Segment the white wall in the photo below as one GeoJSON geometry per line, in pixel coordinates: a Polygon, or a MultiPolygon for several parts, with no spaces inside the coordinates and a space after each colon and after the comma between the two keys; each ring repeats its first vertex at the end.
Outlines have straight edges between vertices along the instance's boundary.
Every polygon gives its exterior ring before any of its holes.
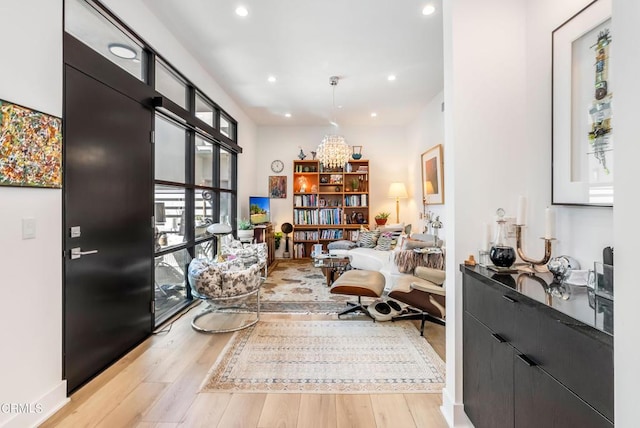
{"type": "MultiPolygon", "coordinates": [[[[515,215],[518,195],[527,195],[529,202],[528,206],[525,251],[536,258],[542,255],[542,242],[535,238],[544,234],[544,208],[551,204],[551,31],[587,4],[588,0],[555,1],[551,0],[490,0],[481,3],[471,0],[453,0],[444,4],[445,29],[445,136],[447,151],[445,158],[445,179],[447,187],[446,219],[456,219],[446,234],[450,243],[447,258],[447,277],[456,279],[454,284],[449,283],[447,298],[447,385],[443,395],[443,411],[452,425],[463,426],[468,422],[462,410],[461,277],[458,266],[470,254],[477,254],[483,222],[491,221],[496,208],[504,207],[509,215],[515,215]],[[478,43],[479,34],[483,40],[495,41],[490,43],[478,43]]],[[[600,259],[603,246],[613,244],[612,209],[556,207],[558,214],[557,237],[553,255],[568,254],[574,256],[586,267],[600,259]]],[[[621,191],[616,187],[616,205],[621,191]]],[[[616,175],[621,171],[616,164],[616,175]]],[[[619,313],[616,307],[616,322],[619,313]]]]}
{"type": "MultiPolygon", "coordinates": [[[[412,122],[406,127],[406,134],[409,151],[407,160],[411,162],[409,169],[413,191],[412,197],[416,207],[409,206],[417,213],[422,213],[421,164],[421,154],[437,144],[443,144],[443,159],[448,155],[444,137],[444,114],[442,110],[444,99],[444,92],[439,92],[428,104],[412,122]]],[[[428,209],[435,216],[439,216],[443,224],[439,236],[446,239],[446,230],[448,222],[445,216],[445,205],[429,205],[428,209]]],[[[416,217],[413,232],[422,232],[425,222],[416,217]]],[[[447,183],[445,181],[444,192],[446,205],[448,192],[447,183]]]]}
{"type": "Polygon", "coordinates": [[[614,320],[615,412],[615,423],[621,427],[638,426],[637,403],[637,389],[640,376],[640,367],[637,362],[640,346],[638,338],[640,290],[637,277],[638,221],[637,184],[640,180],[640,171],[638,167],[640,156],[640,147],[638,143],[638,100],[640,96],[640,46],[638,42],[640,35],[640,2],[624,0],[613,0],[613,26],[612,35],[616,44],[612,61],[615,61],[617,86],[615,97],[615,131],[617,144],[615,166],[616,171],[614,220],[615,266],[615,316],[614,320]]]}
{"type": "MultiPolygon", "coordinates": [[[[338,133],[344,136],[349,145],[362,145],[363,159],[370,160],[370,175],[369,180],[371,221],[376,212],[385,211],[392,213],[389,223],[395,222],[395,200],[387,197],[388,188],[391,182],[404,181],[410,196],[420,192],[420,172],[414,174],[420,163],[413,154],[414,150],[407,141],[405,127],[341,127],[337,132],[329,127],[283,127],[261,126],[258,132],[258,141],[256,153],[256,181],[254,186],[258,196],[268,196],[268,175],[287,175],[287,199],[271,199],[272,220],[275,224],[275,230],[279,231],[283,222],[292,222],[292,191],[293,161],[296,160],[301,146],[308,159],[327,133],[338,133]],[[277,158],[284,162],[285,168],[280,174],[274,174],[270,168],[271,162],[277,158]]],[[[421,223],[418,219],[418,209],[416,203],[421,204],[421,195],[418,201],[412,198],[400,200],[400,221],[421,227],[421,223]]],[[[282,246],[276,255],[280,257],[283,251],[282,246]]]]}
{"type": "MultiPolygon", "coordinates": [[[[0,402],[5,410],[0,409],[0,426],[24,427],[34,425],[66,402],[66,386],[62,380],[62,368],[61,207],[61,191],[53,189],[0,188],[0,287],[0,323],[3,327],[0,357],[0,402]],[[26,240],[21,239],[21,219],[28,217],[36,218],[36,239],[26,240]],[[6,412],[5,403],[42,405],[41,413],[33,406],[33,413],[6,412]]],[[[17,103],[60,117],[62,112],[62,3],[43,0],[30,0],[3,5],[0,15],[0,27],[15,37],[3,44],[3,65],[0,69],[0,98],[17,103]]]]}

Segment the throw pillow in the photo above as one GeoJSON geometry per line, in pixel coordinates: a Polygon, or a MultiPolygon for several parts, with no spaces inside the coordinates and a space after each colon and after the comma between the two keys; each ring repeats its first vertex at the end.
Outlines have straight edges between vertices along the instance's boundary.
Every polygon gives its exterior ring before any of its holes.
{"type": "Polygon", "coordinates": [[[405,239],[402,245],[402,249],[405,250],[411,250],[420,248],[424,248],[433,247],[433,241],[429,242],[427,242],[423,241],[410,238],[409,239],[405,239]]]}
{"type": "Polygon", "coordinates": [[[355,242],[347,240],[340,240],[329,243],[326,247],[330,250],[349,250],[356,247],[357,246],[355,242]]]}
{"type": "Polygon", "coordinates": [[[380,251],[388,251],[392,249],[394,245],[394,237],[390,232],[386,232],[381,234],[377,241],[377,244],[374,249],[380,251]]]}
{"type": "Polygon", "coordinates": [[[373,231],[361,231],[358,238],[357,245],[358,247],[367,248],[374,248],[377,242],[379,235],[378,229],[373,231]]]}

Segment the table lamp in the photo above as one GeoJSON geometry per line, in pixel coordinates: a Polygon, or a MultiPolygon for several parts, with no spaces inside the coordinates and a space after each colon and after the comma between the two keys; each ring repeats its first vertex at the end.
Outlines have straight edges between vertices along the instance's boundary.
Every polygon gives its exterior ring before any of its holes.
{"type": "Polygon", "coordinates": [[[223,262],[224,260],[222,256],[222,237],[232,232],[232,229],[230,225],[225,223],[215,223],[209,226],[205,229],[210,233],[216,236],[217,246],[216,252],[216,256],[214,259],[218,262],[223,262]]]}
{"type": "Polygon", "coordinates": [[[388,198],[396,198],[396,223],[399,223],[399,199],[402,198],[404,199],[409,197],[404,183],[402,182],[395,182],[391,183],[388,194],[388,198]]]}

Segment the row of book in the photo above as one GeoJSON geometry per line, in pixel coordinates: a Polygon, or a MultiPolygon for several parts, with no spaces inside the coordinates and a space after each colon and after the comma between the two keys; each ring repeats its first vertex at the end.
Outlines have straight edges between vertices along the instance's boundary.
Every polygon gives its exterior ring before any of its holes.
{"type": "Polygon", "coordinates": [[[293,247],[294,258],[302,258],[306,257],[306,252],[305,245],[302,243],[295,243],[293,247]]]}
{"type": "Polygon", "coordinates": [[[356,206],[360,207],[367,206],[368,195],[364,194],[360,195],[353,195],[345,196],[344,205],[348,207],[352,206],[356,206]]]}
{"type": "Polygon", "coordinates": [[[319,219],[318,210],[310,210],[294,209],[293,218],[294,216],[294,224],[299,225],[305,225],[318,224],[319,219]]]}
{"type": "Polygon", "coordinates": [[[294,240],[299,241],[317,241],[318,239],[318,231],[295,231],[294,234],[294,240]]]}
{"type": "Polygon", "coordinates": [[[319,210],[319,224],[342,224],[343,220],[343,213],[342,209],[336,208],[331,209],[327,208],[319,210]]]}
{"type": "Polygon", "coordinates": [[[318,199],[317,195],[311,194],[307,195],[295,195],[294,198],[294,206],[301,207],[316,207],[318,203],[318,199]]]}
{"type": "Polygon", "coordinates": [[[323,229],[325,230],[321,230],[320,237],[320,239],[325,240],[339,240],[343,239],[343,230],[341,229],[323,229]]]}

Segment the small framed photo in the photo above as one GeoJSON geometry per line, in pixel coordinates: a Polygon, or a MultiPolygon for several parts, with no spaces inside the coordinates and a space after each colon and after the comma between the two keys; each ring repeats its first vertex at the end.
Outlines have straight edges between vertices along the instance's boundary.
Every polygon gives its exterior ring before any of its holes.
{"type": "Polygon", "coordinates": [[[421,158],[422,183],[423,199],[424,203],[432,205],[444,204],[444,190],[443,167],[443,154],[442,145],[439,144],[422,153],[421,158]]]}
{"type": "Polygon", "coordinates": [[[287,198],[287,176],[269,176],[269,192],[270,198],[287,198]]]}

